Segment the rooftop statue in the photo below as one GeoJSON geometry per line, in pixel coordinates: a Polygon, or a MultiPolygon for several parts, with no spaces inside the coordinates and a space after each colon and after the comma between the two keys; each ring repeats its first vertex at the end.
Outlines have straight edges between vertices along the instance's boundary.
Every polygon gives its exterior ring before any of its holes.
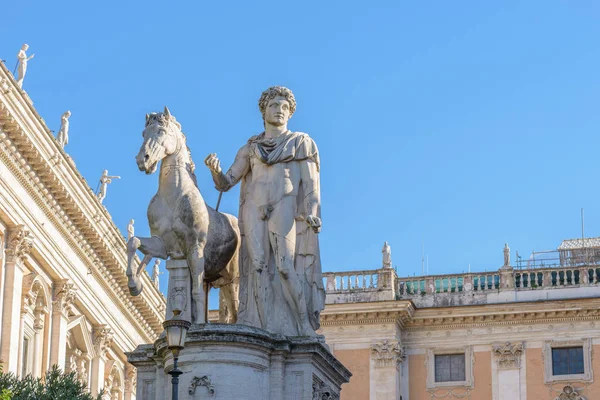
{"type": "Polygon", "coordinates": [[[131,219],[128,224],[127,229],[127,241],[128,241],[133,237],[135,232],[134,223],[134,219],[131,219]]]}
{"type": "Polygon", "coordinates": [[[165,107],[164,112],[147,114],[143,136],[144,141],[136,158],[139,169],[147,174],[155,173],[160,162],[159,188],[149,205],[147,213],[152,237],[145,238],[134,236],[127,243],[128,262],[127,275],[129,279],[128,285],[131,295],[138,296],[144,288],[140,275],[152,258],[186,260],[191,275],[191,316],[194,323],[206,323],[206,296],[210,285],[220,287],[229,313],[226,321],[235,322],[237,311],[237,285],[235,281],[238,275],[238,253],[240,238],[237,220],[234,216],[218,212],[206,204],[196,183],[195,168],[185,137],[181,130],[181,126],[165,107]],[[140,265],[134,265],[136,250],[141,251],[144,255],[140,265]]]}
{"type": "Polygon", "coordinates": [[[30,55],[32,56],[27,57],[26,52],[29,47],[27,44],[23,44],[23,45],[17,56],[18,60],[18,68],[17,73],[18,71],[17,82],[19,88],[22,88],[24,78],[26,74],[28,61],[34,58],[35,54],[30,55]]]}
{"type": "Polygon", "coordinates": [[[101,204],[106,197],[107,191],[107,185],[112,182],[113,179],[120,179],[120,176],[109,176],[107,170],[104,170],[99,182],[99,189],[97,195],[97,196],[101,204]]]}
{"type": "Polygon", "coordinates": [[[68,134],[69,130],[69,119],[71,115],[71,111],[66,111],[61,117],[61,126],[59,131],[57,135],[57,140],[61,147],[64,148],[68,143],[69,138],[68,134]]]}
{"type": "Polygon", "coordinates": [[[388,243],[387,240],[384,244],[382,251],[383,258],[382,263],[383,268],[390,268],[392,267],[391,248],[388,243]]]}
{"type": "Polygon", "coordinates": [[[510,249],[507,243],[506,242],[503,250],[504,258],[504,262],[503,266],[505,267],[509,267],[510,265],[510,249]]]}
{"type": "Polygon", "coordinates": [[[161,261],[160,259],[156,259],[153,267],[152,280],[156,288],[159,289],[159,275],[163,274],[160,272],[159,267],[161,261]]]}
{"type": "Polygon", "coordinates": [[[324,306],[325,294],[322,281],[318,236],[321,228],[320,209],[320,197],[319,156],[316,144],[307,134],[289,131],[287,125],[296,108],[296,103],[293,93],[287,87],[275,86],[264,91],[258,102],[264,123],[264,132],[251,138],[239,150],[232,165],[227,172],[223,172],[216,154],[211,154],[204,160],[212,174],[215,185],[219,191],[227,191],[241,181],[239,218],[242,241],[240,260],[240,286],[238,323],[254,326],[276,333],[292,336],[315,336],[320,324],[320,313],[324,306]]]}

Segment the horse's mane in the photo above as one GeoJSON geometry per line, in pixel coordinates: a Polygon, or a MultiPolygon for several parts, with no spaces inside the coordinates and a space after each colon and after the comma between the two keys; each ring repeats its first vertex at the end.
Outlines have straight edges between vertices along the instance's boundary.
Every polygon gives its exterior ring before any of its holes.
{"type": "Polygon", "coordinates": [[[187,139],[185,134],[181,130],[181,124],[175,120],[177,119],[173,115],[162,113],[152,113],[147,115],[145,127],[147,127],[153,123],[157,123],[167,128],[172,128],[177,130],[182,136],[188,153],[189,161],[187,167],[194,182],[197,187],[197,179],[195,173],[195,164],[193,161],[191,151],[187,143],[187,139]]]}

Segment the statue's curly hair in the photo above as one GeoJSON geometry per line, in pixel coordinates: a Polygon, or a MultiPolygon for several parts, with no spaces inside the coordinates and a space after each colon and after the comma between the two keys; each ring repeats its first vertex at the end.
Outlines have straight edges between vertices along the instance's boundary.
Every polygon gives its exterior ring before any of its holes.
{"type": "Polygon", "coordinates": [[[285,97],[290,104],[290,118],[294,113],[296,109],[296,101],[294,96],[291,90],[285,87],[281,86],[273,86],[264,91],[261,96],[258,102],[259,108],[264,120],[265,113],[268,102],[274,98],[278,96],[285,97]]]}

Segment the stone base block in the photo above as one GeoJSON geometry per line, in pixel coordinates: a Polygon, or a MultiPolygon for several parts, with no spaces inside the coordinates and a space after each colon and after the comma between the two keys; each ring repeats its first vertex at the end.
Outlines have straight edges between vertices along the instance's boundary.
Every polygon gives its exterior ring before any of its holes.
{"type": "MultiPolygon", "coordinates": [[[[224,400],[242,399],[253,400],[306,400],[339,399],[342,384],[348,382],[351,374],[329,351],[322,338],[296,337],[287,337],[271,334],[263,330],[242,325],[205,324],[192,326],[188,333],[184,350],[180,354],[178,365],[183,372],[179,385],[179,399],[201,399],[224,400]]],[[[152,345],[141,345],[133,352],[127,354],[129,363],[137,367],[137,398],[148,400],[171,400],[171,377],[167,374],[172,368],[172,355],[166,346],[166,339],[161,337],[152,345]]]]}

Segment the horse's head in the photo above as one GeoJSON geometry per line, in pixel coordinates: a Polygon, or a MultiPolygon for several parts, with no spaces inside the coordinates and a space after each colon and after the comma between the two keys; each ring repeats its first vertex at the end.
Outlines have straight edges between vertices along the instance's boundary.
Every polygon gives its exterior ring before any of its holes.
{"type": "Polygon", "coordinates": [[[183,139],[181,132],[181,126],[170,113],[166,106],[163,113],[156,113],[146,114],[145,128],[142,134],[144,141],[136,158],[138,168],[148,174],[154,173],[156,171],[159,161],[170,155],[177,153],[181,148],[183,139]]]}

